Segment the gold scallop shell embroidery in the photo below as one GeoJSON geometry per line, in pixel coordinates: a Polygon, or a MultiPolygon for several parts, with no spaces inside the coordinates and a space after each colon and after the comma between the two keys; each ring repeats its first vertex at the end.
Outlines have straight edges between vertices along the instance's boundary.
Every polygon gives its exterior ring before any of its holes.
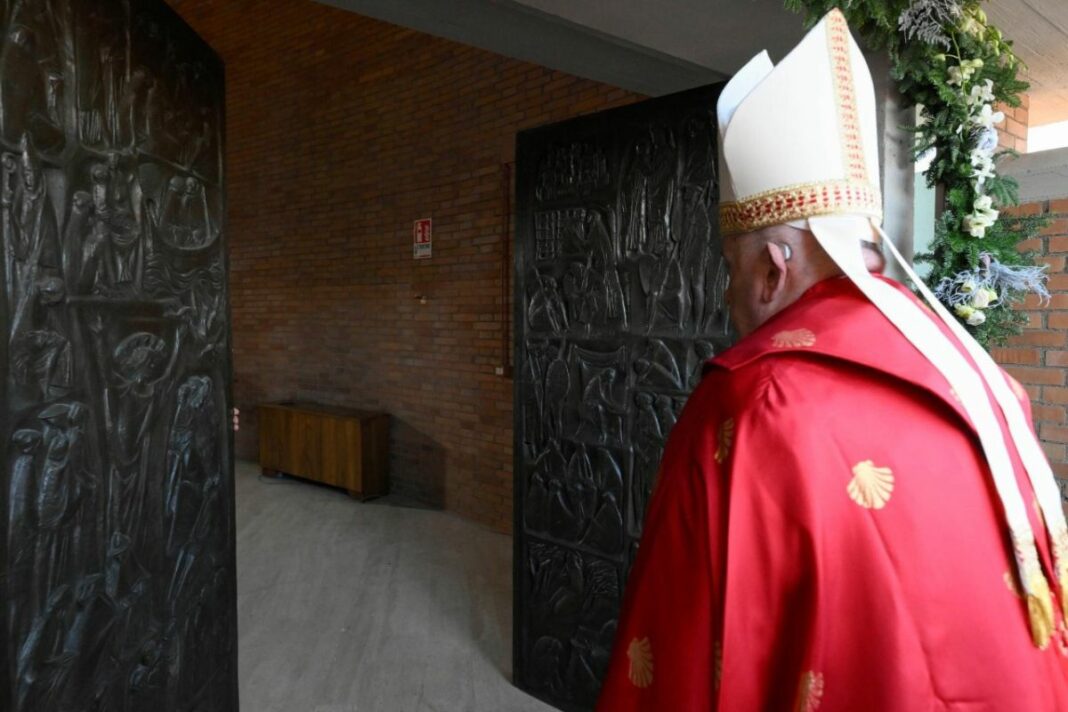
{"type": "Polygon", "coordinates": [[[772,338],[772,343],[775,348],[787,348],[810,347],[816,344],[816,336],[810,329],[801,329],[784,331],[776,333],[772,338]]]}
{"type": "Polygon", "coordinates": [[[733,418],[729,418],[721,424],[718,434],[718,445],[714,455],[714,459],[717,464],[722,464],[727,460],[734,437],[735,427],[735,423],[733,418]]]}
{"type": "Polygon", "coordinates": [[[875,466],[871,459],[856,464],[852,469],[854,476],[847,488],[850,498],[859,505],[867,509],[880,509],[884,507],[891,497],[894,487],[894,477],[890,468],[875,466]]]}
{"type": "Polygon", "coordinates": [[[633,639],[628,648],[627,654],[629,661],[629,679],[636,687],[644,689],[650,686],[653,681],[653,656],[649,637],[633,639]]]}
{"type": "Polygon", "coordinates": [[[798,712],[816,712],[819,708],[821,704],[824,691],[824,678],[822,674],[816,672],[810,671],[803,674],[801,678],[797,707],[798,712]]]}

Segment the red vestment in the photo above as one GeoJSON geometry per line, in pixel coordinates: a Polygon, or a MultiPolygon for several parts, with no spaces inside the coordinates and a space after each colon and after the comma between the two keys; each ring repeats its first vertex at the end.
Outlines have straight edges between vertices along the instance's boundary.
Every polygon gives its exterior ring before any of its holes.
{"type": "MultiPolygon", "coordinates": [[[[846,278],[826,280],[710,364],[669,438],[637,558],[629,579],[612,658],[598,705],[599,712],[719,710],[744,712],[764,710],[916,712],[920,710],[1017,711],[1068,710],[1068,636],[1059,612],[1053,642],[1043,651],[1033,644],[1004,516],[974,430],[945,380],[846,278]]],[[[1050,567],[1050,547],[1027,476],[1009,445],[1047,576],[1059,601],[1064,596],[1050,567]]],[[[1027,393],[1010,378],[1029,415],[1027,393]]]]}

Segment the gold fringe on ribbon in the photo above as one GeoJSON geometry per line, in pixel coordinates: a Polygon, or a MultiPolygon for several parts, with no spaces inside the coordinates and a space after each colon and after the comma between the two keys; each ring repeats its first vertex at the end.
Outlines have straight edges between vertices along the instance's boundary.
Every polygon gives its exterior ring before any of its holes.
{"type": "Polygon", "coordinates": [[[1065,621],[1068,622],[1068,572],[1062,571],[1059,577],[1059,590],[1062,614],[1065,621]]]}
{"type": "Polygon", "coordinates": [[[1057,573],[1057,579],[1062,613],[1066,622],[1068,622],[1068,530],[1060,526],[1053,537],[1054,566],[1057,573]]]}
{"type": "Polygon", "coordinates": [[[1049,645],[1054,628],[1054,612],[1051,591],[1044,575],[1039,573],[1032,576],[1028,582],[1026,598],[1033,642],[1040,649],[1045,649],[1049,645]]]}

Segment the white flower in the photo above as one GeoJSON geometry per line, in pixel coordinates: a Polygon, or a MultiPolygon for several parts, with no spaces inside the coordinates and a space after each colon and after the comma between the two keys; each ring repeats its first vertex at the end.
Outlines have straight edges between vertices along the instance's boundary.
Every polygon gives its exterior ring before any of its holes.
{"type": "Polygon", "coordinates": [[[985,237],[986,228],[991,225],[982,221],[970,216],[964,217],[963,224],[965,229],[972,237],[981,238],[985,237]]]}
{"type": "Polygon", "coordinates": [[[972,116],[972,120],[976,125],[981,126],[985,129],[992,128],[1003,121],[1005,117],[1002,111],[994,111],[991,104],[984,104],[981,108],[978,113],[972,116]]]}
{"type": "Polygon", "coordinates": [[[983,83],[972,86],[966,98],[967,105],[972,106],[993,102],[995,98],[992,91],[993,83],[991,79],[986,79],[983,83]]]}
{"type": "Polygon", "coordinates": [[[970,293],[974,292],[977,288],[975,281],[969,279],[962,283],[959,290],[963,293],[970,293]]]}
{"type": "Polygon", "coordinates": [[[979,189],[984,185],[986,180],[995,177],[995,165],[991,156],[977,149],[971,153],[970,159],[973,167],[972,178],[976,181],[976,185],[979,189]]]}
{"type": "Polygon", "coordinates": [[[973,213],[965,217],[963,221],[964,228],[975,238],[984,238],[986,229],[996,222],[999,212],[992,207],[992,197],[983,195],[976,198],[973,205],[973,213]]]}
{"type": "Polygon", "coordinates": [[[969,305],[965,304],[961,304],[954,308],[955,313],[961,318],[966,320],[969,325],[976,326],[985,323],[986,317],[984,312],[969,305]]]}
{"type": "Polygon", "coordinates": [[[973,295],[971,301],[971,305],[977,309],[984,309],[988,307],[998,299],[997,293],[989,288],[985,287],[976,291],[973,295]]]}
{"type": "Polygon", "coordinates": [[[969,156],[972,167],[977,168],[984,166],[992,160],[990,155],[986,152],[978,148],[972,150],[969,156]]]}
{"type": "Polygon", "coordinates": [[[952,66],[947,69],[948,78],[947,82],[948,85],[953,86],[962,85],[965,80],[964,74],[960,66],[952,66]]]}

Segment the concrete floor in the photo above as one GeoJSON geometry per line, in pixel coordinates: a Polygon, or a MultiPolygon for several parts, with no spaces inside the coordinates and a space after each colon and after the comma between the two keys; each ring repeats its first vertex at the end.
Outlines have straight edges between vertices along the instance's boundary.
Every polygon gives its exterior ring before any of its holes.
{"type": "Polygon", "coordinates": [[[339,491],[291,479],[264,480],[255,465],[239,462],[236,472],[240,692],[243,712],[544,712],[552,709],[511,686],[511,539],[445,513],[402,506],[388,498],[361,504],[339,491]]]}

